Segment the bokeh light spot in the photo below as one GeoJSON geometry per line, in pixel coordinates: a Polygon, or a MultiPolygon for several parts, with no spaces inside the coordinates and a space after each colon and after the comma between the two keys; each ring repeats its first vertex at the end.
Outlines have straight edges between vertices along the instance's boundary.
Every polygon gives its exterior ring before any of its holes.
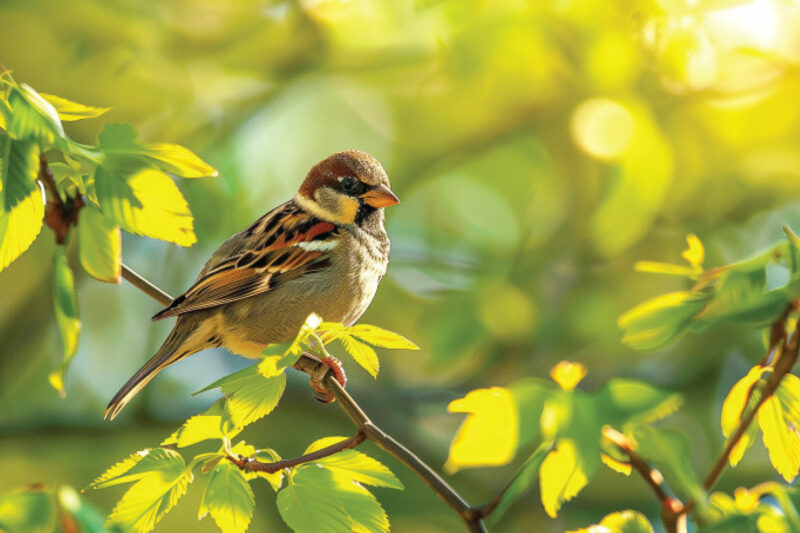
{"type": "Polygon", "coordinates": [[[615,159],[624,154],[633,138],[634,120],[630,111],[620,104],[612,100],[603,98],[592,98],[581,103],[572,115],[571,130],[573,138],[580,148],[588,154],[599,159],[615,159]]]}

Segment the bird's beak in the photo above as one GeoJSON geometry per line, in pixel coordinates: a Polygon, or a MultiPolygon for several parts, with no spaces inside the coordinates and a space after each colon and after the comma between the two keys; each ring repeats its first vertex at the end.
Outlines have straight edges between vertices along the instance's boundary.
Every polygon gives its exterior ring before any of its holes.
{"type": "Polygon", "coordinates": [[[382,185],[375,186],[360,196],[367,204],[375,208],[380,208],[390,206],[399,203],[399,200],[395,194],[388,188],[382,185]]]}

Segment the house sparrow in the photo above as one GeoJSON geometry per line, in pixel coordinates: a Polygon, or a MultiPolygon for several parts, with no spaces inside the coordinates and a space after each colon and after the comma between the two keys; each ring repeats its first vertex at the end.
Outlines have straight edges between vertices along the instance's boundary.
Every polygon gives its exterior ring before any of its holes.
{"type": "Polygon", "coordinates": [[[387,175],[379,162],[364,152],[351,150],[334,154],[312,167],[294,198],[270,211],[246,229],[234,235],[219,247],[205,265],[193,285],[164,309],[154,316],[153,320],[178,317],[173,329],[159,350],[117,393],[106,408],[104,417],[113,419],[136,394],[165,367],[203,349],[222,346],[242,356],[258,357],[267,345],[287,341],[295,337],[308,315],[315,312],[328,321],[352,324],[366,311],[388,266],[390,242],[384,227],[383,208],[398,203],[398,199],[390,189],[387,175]]]}

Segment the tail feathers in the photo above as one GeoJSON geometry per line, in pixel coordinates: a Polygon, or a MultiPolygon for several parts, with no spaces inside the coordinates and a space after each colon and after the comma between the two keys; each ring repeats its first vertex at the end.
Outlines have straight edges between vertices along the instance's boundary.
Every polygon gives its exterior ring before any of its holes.
{"type": "Polygon", "coordinates": [[[110,402],[104,412],[104,419],[113,420],[134,396],[140,391],[162,370],[173,363],[190,355],[203,348],[186,346],[187,334],[185,329],[180,327],[180,323],[175,327],[157,353],[134,374],[128,381],[116,394],[110,402]]]}

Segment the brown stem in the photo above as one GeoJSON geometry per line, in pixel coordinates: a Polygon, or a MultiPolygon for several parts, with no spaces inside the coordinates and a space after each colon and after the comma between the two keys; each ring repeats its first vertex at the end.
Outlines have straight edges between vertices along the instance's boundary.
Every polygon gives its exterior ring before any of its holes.
{"type": "Polygon", "coordinates": [[[354,436],[308,454],[294,458],[268,463],[261,462],[251,458],[230,456],[226,457],[244,471],[252,471],[270,473],[274,473],[286,468],[288,468],[323,458],[356,446],[368,438],[363,431],[359,429],[354,436]]]}
{"type": "MultiPolygon", "coordinates": [[[[338,404],[359,430],[355,436],[343,442],[348,442],[360,438],[368,438],[400,461],[420,478],[461,517],[470,533],[486,533],[480,510],[471,506],[430,467],[409,450],[374,424],[355,401],[338,382],[329,367],[321,383],[332,393],[338,404]]],[[[123,277],[137,288],[163,305],[169,305],[172,299],[169,295],[123,264],[122,273],[123,277]]],[[[310,374],[318,372],[319,359],[302,356],[294,367],[310,374]]],[[[301,461],[293,464],[301,464],[307,456],[302,456],[288,461],[301,461]]],[[[271,466],[278,463],[262,463],[271,466]]],[[[228,458],[238,465],[238,461],[228,458]]],[[[355,446],[359,441],[348,447],[355,446]]],[[[335,446],[343,444],[338,442],[335,446]]]]}
{"type": "Polygon", "coordinates": [[[71,225],[77,225],[79,212],[85,204],[83,198],[79,195],[73,198],[68,198],[65,202],[60,197],[54,177],[44,154],[40,154],[40,166],[38,179],[49,192],[50,199],[47,203],[44,219],[46,224],[54,231],[57,244],[65,243],[71,225]]]}

